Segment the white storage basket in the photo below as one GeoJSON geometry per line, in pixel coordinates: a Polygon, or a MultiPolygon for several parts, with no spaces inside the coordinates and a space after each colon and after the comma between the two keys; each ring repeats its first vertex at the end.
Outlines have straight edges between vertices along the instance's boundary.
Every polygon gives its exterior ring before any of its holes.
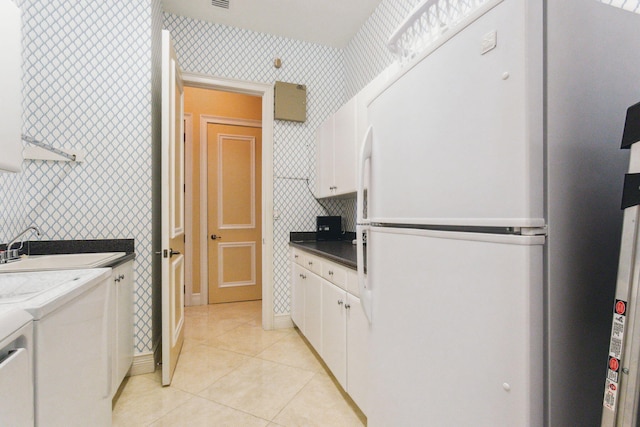
{"type": "Polygon", "coordinates": [[[399,61],[404,64],[423,52],[453,30],[459,30],[465,26],[465,22],[469,22],[471,18],[486,11],[503,0],[423,0],[402,23],[389,39],[388,44],[389,50],[394,53],[399,61]]]}

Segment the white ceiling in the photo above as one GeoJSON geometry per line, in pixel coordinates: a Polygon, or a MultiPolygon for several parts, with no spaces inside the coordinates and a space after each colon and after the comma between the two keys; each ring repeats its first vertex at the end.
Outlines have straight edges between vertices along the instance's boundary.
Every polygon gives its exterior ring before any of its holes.
{"type": "Polygon", "coordinates": [[[210,0],[162,0],[164,10],[169,13],[231,26],[339,48],[343,49],[375,9],[381,0],[229,0],[229,9],[212,6],[210,0]]]}

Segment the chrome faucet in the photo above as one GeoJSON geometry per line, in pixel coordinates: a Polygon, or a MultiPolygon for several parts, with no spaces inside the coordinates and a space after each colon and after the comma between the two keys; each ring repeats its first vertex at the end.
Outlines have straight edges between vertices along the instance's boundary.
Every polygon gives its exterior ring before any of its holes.
{"type": "Polygon", "coordinates": [[[24,243],[24,239],[20,240],[26,233],[33,230],[39,238],[42,234],[41,230],[36,226],[31,226],[24,230],[20,233],[7,244],[6,252],[0,252],[0,263],[4,263],[15,260],[19,258],[19,250],[22,249],[24,243]],[[20,241],[20,246],[15,249],[11,249],[16,242],[20,241]]]}

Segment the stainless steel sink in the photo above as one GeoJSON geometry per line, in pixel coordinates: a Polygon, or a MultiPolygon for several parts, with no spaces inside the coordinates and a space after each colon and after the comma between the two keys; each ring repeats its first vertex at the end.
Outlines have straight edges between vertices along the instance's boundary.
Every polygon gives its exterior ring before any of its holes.
{"type": "Polygon", "coordinates": [[[76,269],[84,269],[100,267],[125,255],[125,252],[107,252],[105,253],[89,253],[25,256],[16,261],[5,264],[0,264],[0,272],[14,272],[37,271],[53,270],[76,269]]]}

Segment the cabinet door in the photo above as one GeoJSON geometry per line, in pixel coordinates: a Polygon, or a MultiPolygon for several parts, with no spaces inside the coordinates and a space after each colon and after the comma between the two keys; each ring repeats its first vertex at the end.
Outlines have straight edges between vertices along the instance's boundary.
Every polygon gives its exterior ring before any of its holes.
{"type": "Polygon", "coordinates": [[[340,384],[345,390],[347,389],[346,372],[346,317],[345,312],[346,292],[325,280],[322,280],[322,320],[323,324],[322,337],[322,350],[321,355],[324,361],[340,384]]]}
{"type": "Polygon", "coordinates": [[[367,350],[369,331],[369,323],[364,313],[360,303],[360,299],[350,294],[347,294],[346,310],[347,342],[347,392],[365,415],[368,413],[368,407],[367,394],[369,386],[367,382],[368,376],[368,354],[367,350]]]}
{"type": "Polygon", "coordinates": [[[291,263],[291,316],[292,320],[302,333],[305,334],[304,323],[304,314],[305,292],[304,269],[295,263],[291,263]]]}
{"type": "Polygon", "coordinates": [[[322,301],[321,278],[315,274],[306,270],[302,273],[305,275],[304,284],[305,289],[304,292],[304,334],[307,339],[319,354],[322,354],[322,316],[321,318],[322,301]]]}
{"type": "Polygon", "coordinates": [[[334,189],[334,162],[333,158],[334,148],[334,116],[332,115],[323,122],[318,128],[316,132],[316,165],[315,169],[316,173],[316,197],[321,198],[333,195],[334,189]]]}
{"type": "Polygon", "coordinates": [[[113,295],[113,306],[112,312],[114,317],[111,321],[113,330],[112,339],[113,344],[112,379],[112,393],[116,392],[125,377],[131,366],[133,361],[134,345],[133,330],[134,326],[133,287],[134,283],[133,272],[133,261],[130,261],[113,269],[112,275],[113,295]]]}
{"type": "Polygon", "coordinates": [[[22,154],[23,148],[21,140],[22,114],[22,32],[20,8],[9,0],[1,0],[0,5],[0,38],[2,42],[2,56],[3,62],[0,68],[0,91],[2,95],[2,101],[0,105],[0,154],[0,171],[20,172],[22,165],[22,154]]]}
{"type": "Polygon", "coordinates": [[[344,195],[356,192],[356,150],[358,145],[356,141],[357,137],[356,130],[357,129],[356,98],[354,97],[339,109],[334,116],[334,195],[344,195]]]}

